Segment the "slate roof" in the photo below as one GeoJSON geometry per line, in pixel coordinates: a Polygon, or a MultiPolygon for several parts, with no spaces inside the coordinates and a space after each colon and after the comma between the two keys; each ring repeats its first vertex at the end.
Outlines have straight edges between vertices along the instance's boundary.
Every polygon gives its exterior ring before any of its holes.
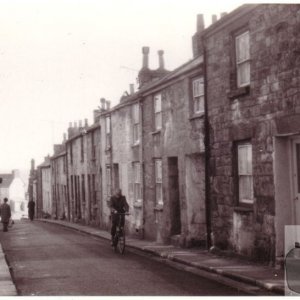
{"type": "Polygon", "coordinates": [[[9,187],[11,184],[14,178],[14,175],[12,174],[0,174],[0,178],[2,178],[2,183],[0,183],[0,188],[9,188],[9,187]]]}

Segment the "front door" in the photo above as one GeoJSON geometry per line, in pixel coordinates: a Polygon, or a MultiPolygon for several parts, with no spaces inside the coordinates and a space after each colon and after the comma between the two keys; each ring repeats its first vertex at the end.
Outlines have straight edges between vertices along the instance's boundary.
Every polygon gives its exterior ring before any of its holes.
{"type": "Polygon", "coordinates": [[[292,149],[293,155],[292,169],[293,171],[293,187],[294,187],[293,191],[294,191],[293,195],[294,211],[295,223],[296,225],[300,225],[300,139],[297,139],[293,141],[292,149]]]}

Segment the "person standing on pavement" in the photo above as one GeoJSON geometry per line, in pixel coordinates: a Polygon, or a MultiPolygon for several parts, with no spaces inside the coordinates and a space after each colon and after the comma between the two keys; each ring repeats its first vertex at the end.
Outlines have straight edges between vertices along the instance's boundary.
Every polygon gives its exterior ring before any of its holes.
{"type": "MultiPolygon", "coordinates": [[[[129,206],[124,195],[122,195],[122,191],[121,189],[117,189],[115,193],[110,199],[110,205],[112,222],[111,233],[111,240],[113,245],[113,238],[116,232],[116,228],[118,224],[119,217],[118,213],[124,213],[129,211],[129,206]]],[[[124,227],[125,221],[125,215],[121,215],[121,227],[124,227]]]]}
{"type": "Polygon", "coordinates": [[[33,221],[34,217],[35,209],[35,202],[31,199],[28,203],[28,215],[30,220],[33,221]]]}
{"type": "Polygon", "coordinates": [[[8,227],[9,221],[11,217],[11,209],[9,204],[7,204],[8,200],[7,198],[4,198],[4,202],[0,207],[1,222],[3,223],[3,231],[6,232],[8,231],[8,227]]]}

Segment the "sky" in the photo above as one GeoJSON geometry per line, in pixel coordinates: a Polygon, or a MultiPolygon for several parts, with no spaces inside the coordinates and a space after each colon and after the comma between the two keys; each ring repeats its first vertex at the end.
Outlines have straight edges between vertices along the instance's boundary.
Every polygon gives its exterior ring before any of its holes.
{"type": "Polygon", "coordinates": [[[243,3],[236,1],[162,0],[157,1],[151,0],[70,0],[32,1],[0,0],[0,166],[1,172],[13,169],[29,169],[32,157],[36,160],[36,164],[40,164],[45,156],[53,154],[53,144],[62,142],[63,134],[67,129],[69,123],[87,118],[92,122],[92,111],[99,106],[101,96],[111,101],[113,105],[117,104],[124,91],[129,90],[129,84],[134,83],[137,89],[136,80],[137,74],[142,64],[141,47],[150,46],[149,64],[151,68],[158,68],[157,50],[164,49],[165,68],[171,70],[192,59],[191,37],[196,32],[196,14],[204,13],[206,26],[211,24],[211,15],[231,11],[243,3]]]}

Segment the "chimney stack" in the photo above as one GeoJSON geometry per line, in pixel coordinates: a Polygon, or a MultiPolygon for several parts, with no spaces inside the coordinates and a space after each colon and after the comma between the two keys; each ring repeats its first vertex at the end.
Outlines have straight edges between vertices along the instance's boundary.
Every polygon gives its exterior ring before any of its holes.
{"type": "Polygon", "coordinates": [[[142,47],[143,61],[142,69],[143,68],[149,68],[149,57],[148,59],[149,53],[149,49],[150,51],[149,47],[142,47]]]}
{"type": "Polygon", "coordinates": [[[106,109],[109,110],[110,108],[110,106],[111,102],[107,100],[106,103],[106,109]]]}
{"type": "Polygon", "coordinates": [[[134,94],[134,84],[131,84],[129,85],[130,95],[134,94]]]}
{"type": "Polygon", "coordinates": [[[31,161],[31,170],[34,170],[35,168],[35,161],[33,158],[31,161]]]}
{"type": "Polygon", "coordinates": [[[164,52],[163,50],[159,50],[158,52],[159,60],[159,69],[164,69],[164,59],[163,54],[164,56],[164,52]]]}
{"type": "Polygon", "coordinates": [[[63,133],[63,143],[66,143],[67,138],[67,134],[65,133],[63,133]]]}
{"type": "Polygon", "coordinates": [[[203,14],[198,14],[197,17],[197,32],[202,32],[205,28],[204,22],[204,18],[203,14]]]}
{"type": "Polygon", "coordinates": [[[217,16],[218,15],[214,14],[212,16],[212,23],[213,25],[216,21],[217,23],[217,16]]]}
{"type": "Polygon", "coordinates": [[[79,120],[79,128],[82,128],[82,120],[79,120]]]}
{"type": "Polygon", "coordinates": [[[220,15],[221,19],[222,18],[226,15],[228,14],[226,12],[222,12],[220,15]]]}
{"type": "Polygon", "coordinates": [[[105,111],[105,105],[106,101],[105,98],[101,98],[100,100],[101,104],[101,110],[104,111],[105,111]]]}
{"type": "Polygon", "coordinates": [[[88,119],[86,117],[84,120],[84,127],[88,127],[88,119]]]}
{"type": "Polygon", "coordinates": [[[77,122],[75,120],[74,124],[74,128],[77,128],[77,122]]]}

